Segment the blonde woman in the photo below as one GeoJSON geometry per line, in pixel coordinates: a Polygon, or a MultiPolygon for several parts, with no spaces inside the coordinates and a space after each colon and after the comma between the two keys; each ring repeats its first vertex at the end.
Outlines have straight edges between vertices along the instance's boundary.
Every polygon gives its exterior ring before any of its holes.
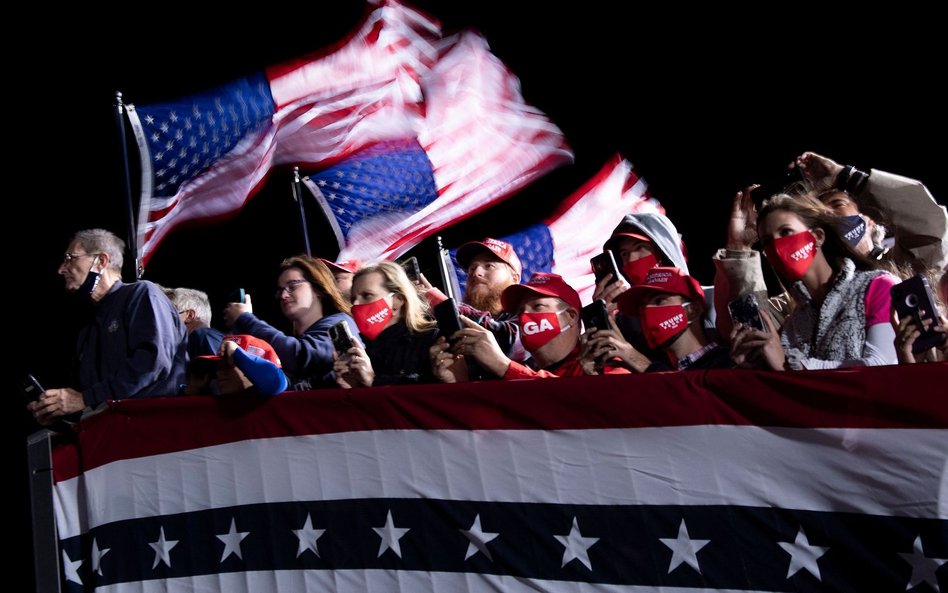
{"type": "Polygon", "coordinates": [[[429,319],[427,305],[420,299],[416,290],[400,265],[389,262],[380,262],[362,268],[354,276],[352,286],[352,314],[366,347],[355,346],[336,362],[335,368],[338,384],[343,387],[354,387],[408,383],[430,383],[437,382],[431,371],[428,350],[437,338],[438,332],[434,322],[429,319]]]}

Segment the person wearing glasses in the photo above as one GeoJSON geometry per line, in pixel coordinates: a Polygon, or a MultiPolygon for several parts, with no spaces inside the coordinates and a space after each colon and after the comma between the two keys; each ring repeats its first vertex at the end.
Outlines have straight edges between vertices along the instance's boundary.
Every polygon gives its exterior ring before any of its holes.
{"type": "Polygon", "coordinates": [[[93,311],[89,322],[79,333],[72,386],[47,390],[28,406],[39,424],[48,425],[65,416],[70,416],[109,400],[175,395],[185,379],[187,359],[187,333],[175,307],[156,284],[146,281],[124,284],[121,279],[125,243],[110,231],[100,229],[78,231],[73,237],[58,269],[68,293],[93,304],[93,311]]]}
{"type": "Polygon", "coordinates": [[[334,348],[328,329],[340,321],[347,323],[353,336],[358,335],[358,330],[350,314],[350,306],[337,290],[332,274],[326,265],[316,258],[301,254],[287,259],[281,263],[276,296],[284,316],[293,324],[290,336],[254,316],[251,296],[246,294],[244,303],[229,303],[224,312],[225,321],[235,334],[247,334],[268,342],[282,361],[282,368],[289,378],[290,390],[305,390],[336,386],[335,376],[333,372],[334,348]]]}

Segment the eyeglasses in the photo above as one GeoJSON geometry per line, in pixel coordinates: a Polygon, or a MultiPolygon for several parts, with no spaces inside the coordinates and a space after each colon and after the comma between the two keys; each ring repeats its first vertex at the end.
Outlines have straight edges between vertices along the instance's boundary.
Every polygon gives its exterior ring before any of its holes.
{"type": "Polygon", "coordinates": [[[289,295],[294,293],[295,291],[300,285],[307,284],[308,280],[299,279],[293,280],[287,282],[286,286],[277,289],[273,297],[279,300],[282,296],[285,291],[289,295]]]}
{"type": "Polygon", "coordinates": [[[63,257],[63,264],[68,264],[72,261],[79,258],[86,256],[94,256],[98,254],[84,253],[65,253],[63,257]]]}

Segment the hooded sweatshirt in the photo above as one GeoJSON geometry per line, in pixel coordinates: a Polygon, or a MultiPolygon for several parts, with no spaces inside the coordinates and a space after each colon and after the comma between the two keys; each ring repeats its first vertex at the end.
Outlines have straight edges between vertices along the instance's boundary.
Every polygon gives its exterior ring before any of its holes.
{"type": "Polygon", "coordinates": [[[626,214],[622,221],[614,230],[611,238],[604,244],[604,249],[614,249],[619,238],[614,236],[618,233],[633,233],[647,236],[660,251],[666,261],[660,261],[659,265],[670,265],[679,268],[685,273],[690,275],[685,257],[681,249],[681,240],[676,228],[670,219],[663,214],[651,213],[626,214]]]}

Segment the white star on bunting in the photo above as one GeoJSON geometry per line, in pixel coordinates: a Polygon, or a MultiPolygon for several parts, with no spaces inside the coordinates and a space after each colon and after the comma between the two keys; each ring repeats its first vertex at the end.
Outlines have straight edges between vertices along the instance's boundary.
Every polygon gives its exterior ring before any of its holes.
{"type": "Polygon", "coordinates": [[[697,552],[699,551],[711,541],[709,540],[692,539],[689,535],[684,518],[682,520],[679,527],[677,538],[659,538],[661,542],[673,551],[668,571],[669,575],[676,568],[684,562],[701,574],[701,572],[697,558],[697,552]]]}
{"type": "Polygon", "coordinates": [[[485,555],[489,560],[493,560],[490,552],[486,545],[489,542],[497,538],[499,533],[486,532],[482,530],[479,514],[476,515],[472,525],[469,530],[459,530],[470,540],[465,556],[465,560],[469,559],[479,551],[485,555]]]}
{"type": "Polygon", "coordinates": [[[234,519],[233,517],[227,534],[215,535],[219,540],[223,542],[225,546],[220,561],[222,562],[232,554],[235,554],[238,558],[242,560],[242,554],[240,546],[242,540],[248,536],[250,532],[237,532],[234,519]]]}
{"type": "Polygon", "coordinates": [[[91,553],[91,560],[93,572],[94,572],[101,576],[103,575],[101,568],[101,560],[110,550],[110,548],[105,548],[100,550],[97,544],[97,541],[94,537],[91,553]]]}
{"type": "Polygon", "coordinates": [[[817,562],[829,549],[828,547],[811,546],[801,526],[793,543],[785,542],[777,542],[779,546],[792,556],[787,575],[788,579],[801,569],[805,569],[822,582],[819,566],[817,562]]]}
{"type": "Polygon", "coordinates": [[[62,553],[64,576],[65,580],[74,582],[78,584],[82,585],[82,581],[78,574],[78,569],[84,561],[81,560],[71,561],[65,550],[63,550],[62,553]]]}
{"type": "Polygon", "coordinates": [[[915,538],[912,553],[898,553],[902,558],[912,566],[912,573],[906,591],[924,582],[928,583],[932,587],[936,593],[940,593],[940,589],[938,583],[936,575],[937,570],[948,561],[948,559],[942,558],[927,557],[924,552],[920,535],[915,538]]]}
{"type": "Polygon", "coordinates": [[[164,562],[169,568],[171,567],[170,552],[177,544],[179,540],[165,540],[165,536],[163,532],[163,527],[161,527],[159,539],[155,542],[147,544],[155,551],[155,557],[152,569],[155,569],[160,562],[164,562]]]}
{"type": "Polygon", "coordinates": [[[307,550],[311,550],[317,557],[321,557],[318,550],[317,542],[326,531],[322,529],[313,529],[310,515],[308,514],[302,528],[298,530],[292,530],[299,540],[297,556],[298,557],[307,550]]]}
{"type": "Polygon", "coordinates": [[[390,509],[387,514],[386,523],[381,527],[372,529],[377,533],[381,539],[378,555],[379,558],[387,549],[392,549],[399,558],[401,558],[401,553],[399,540],[411,529],[407,528],[398,528],[394,526],[392,515],[390,509]]]}
{"type": "Polygon", "coordinates": [[[565,548],[561,567],[565,567],[568,562],[577,559],[590,570],[592,570],[591,563],[588,556],[588,549],[600,539],[583,537],[578,526],[577,518],[574,516],[572,522],[572,526],[569,534],[565,536],[559,535],[553,535],[565,548]]]}

